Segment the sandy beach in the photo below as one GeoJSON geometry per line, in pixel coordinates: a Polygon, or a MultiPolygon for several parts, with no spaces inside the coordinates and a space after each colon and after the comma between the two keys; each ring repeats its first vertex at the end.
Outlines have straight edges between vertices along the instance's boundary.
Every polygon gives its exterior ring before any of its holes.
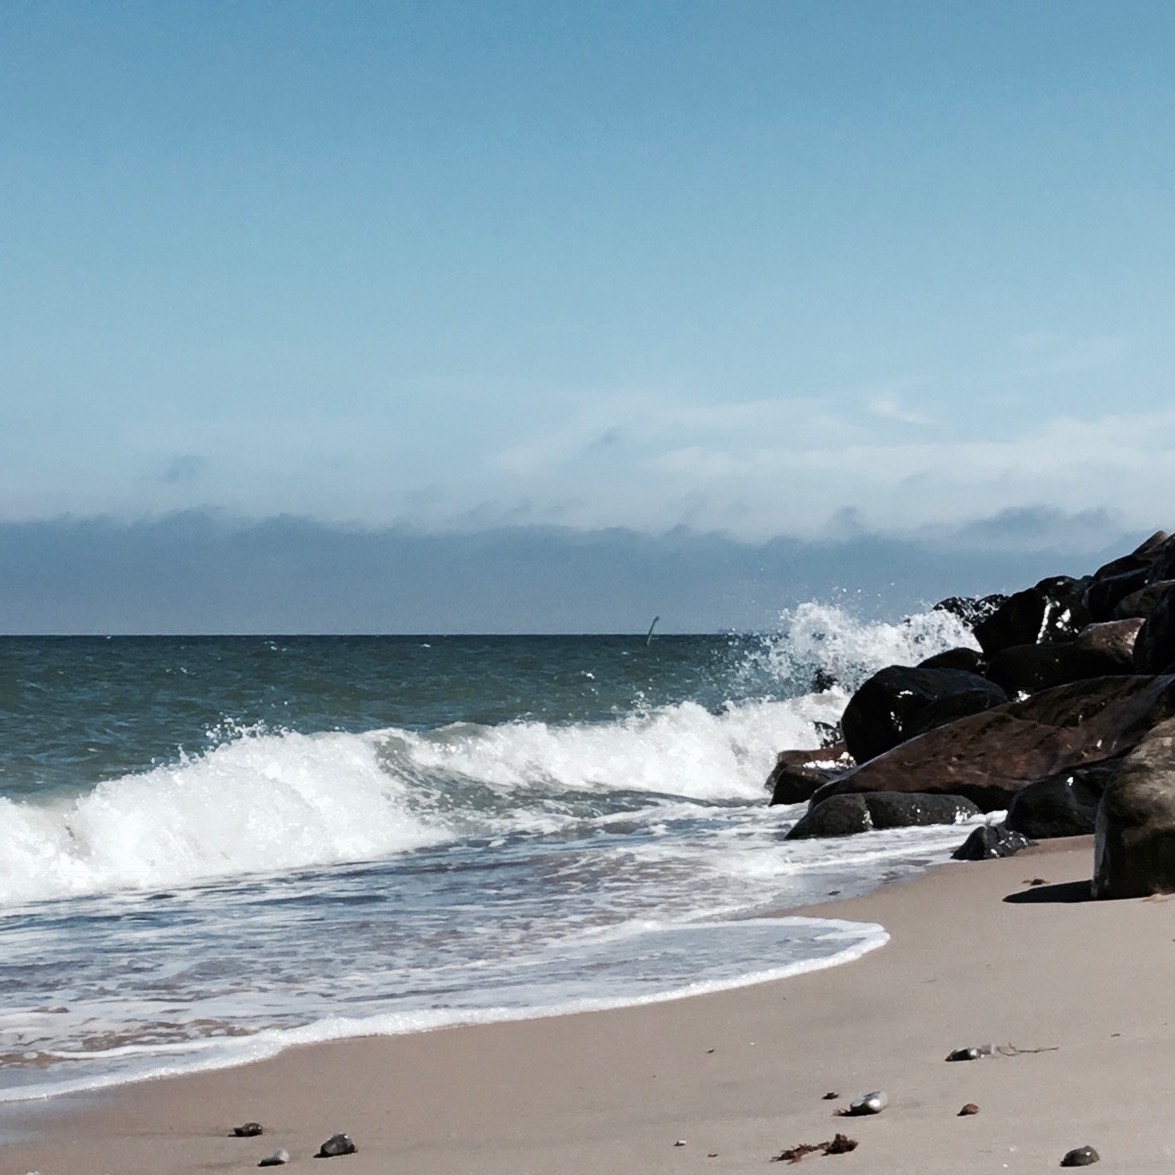
{"type": "Polygon", "coordinates": [[[281,1147],[302,1170],[330,1161],[343,1172],[509,1175],[761,1171],[782,1149],[846,1134],[860,1143],[852,1153],[804,1159],[815,1171],[930,1172],[1038,1171],[1057,1167],[1064,1152],[1088,1143],[1101,1154],[1100,1171],[1168,1171],[1175,1156],[1175,1012],[1170,993],[1175,967],[1175,898],[1096,903],[1085,899],[1093,859],[1090,839],[1060,841],[1007,860],[942,866],[915,880],[808,912],[884,924],[890,944],[851,964],[771,983],[645,1007],[306,1047],[249,1067],[131,1085],[53,1105],[6,1109],[2,1172],[85,1175],[246,1170],[281,1147]],[[875,1117],[837,1117],[850,1100],[878,1088],[888,1093],[889,1107],[875,1117]],[[321,1143],[336,1131],[351,1134],[359,1153],[329,1160],[312,1158],[321,1143]],[[946,1063],[950,1050],[990,1044],[1012,1048],[974,1061],[946,1063]],[[262,1138],[230,1138],[232,1126],[251,1120],[265,1124],[262,1138]],[[958,1116],[966,1102],[979,1106],[977,1115],[958,1116]]]}

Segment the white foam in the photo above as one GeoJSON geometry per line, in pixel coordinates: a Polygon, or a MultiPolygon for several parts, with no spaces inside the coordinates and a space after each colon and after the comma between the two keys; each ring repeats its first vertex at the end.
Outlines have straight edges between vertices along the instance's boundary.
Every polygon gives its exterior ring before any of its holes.
{"type": "Polygon", "coordinates": [[[414,814],[405,801],[405,789],[380,769],[374,742],[354,735],[243,734],[197,758],[103,783],[74,800],[43,806],[0,798],[0,815],[6,834],[0,849],[0,905],[128,888],[180,886],[211,878],[383,856],[443,840],[447,831],[414,814]]]}

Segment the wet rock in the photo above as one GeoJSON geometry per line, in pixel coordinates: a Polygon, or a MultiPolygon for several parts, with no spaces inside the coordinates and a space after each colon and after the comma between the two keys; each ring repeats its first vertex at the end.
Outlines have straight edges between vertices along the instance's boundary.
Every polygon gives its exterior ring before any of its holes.
{"type": "Polygon", "coordinates": [[[917,668],[928,669],[933,668],[958,670],[982,675],[984,663],[981,653],[975,649],[964,647],[956,647],[933,655],[918,663],[917,668]]]}
{"type": "Polygon", "coordinates": [[[1009,857],[1030,846],[1034,842],[1020,832],[1015,832],[1002,824],[993,826],[985,825],[975,828],[963,843],[951,853],[954,860],[974,861],[1009,857]]]}
{"type": "Polygon", "coordinates": [[[856,691],[846,706],[841,721],[846,749],[857,763],[862,763],[892,748],[917,733],[962,716],[979,712],[1008,701],[1007,693],[987,679],[963,670],[890,666],[873,675],[856,691]],[[937,717],[911,731],[930,707],[937,707],[937,717]]]}
{"type": "Polygon", "coordinates": [[[1013,794],[1036,780],[1091,762],[1112,758],[1133,748],[1147,730],[1175,713],[1175,676],[1127,676],[1096,678],[1059,687],[964,718],[924,734],[850,770],[812,795],[811,807],[834,795],[873,792],[913,792],[964,796],[986,811],[1007,809],[1013,794]]]}
{"type": "Polygon", "coordinates": [[[998,593],[980,597],[963,597],[953,596],[940,601],[933,606],[933,611],[945,611],[955,616],[969,628],[974,629],[975,625],[993,615],[1009,598],[1006,594],[998,593]]]}
{"type": "Polygon", "coordinates": [[[868,831],[928,825],[957,823],[980,813],[976,805],[958,796],[872,793],[835,796],[811,808],[786,834],[786,839],[846,836],[868,831]]]}
{"type": "Polygon", "coordinates": [[[267,1167],[287,1164],[290,1158],[289,1152],[284,1149],[279,1150],[261,1160],[258,1164],[259,1167],[267,1167]]]}
{"type": "Polygon", "coordinates": [[[262,1126],[256,1122],[247,1122],[240,1126],[234,1127],[232,1132],[235,1137],[253,1137],[260,1136],[263,1132],[262,1126]]]}
{"type": "Polygon", "coordinates": [[[770,805],[783,805],[807,802],[819,787],[837,778],[854,764],[843,745],[811,750],[782,751],[778,754],[775,766],[766,782],[772,793],[770,805]]]}
{"type": "Polygon", "coordinates": [[[1085,1146],[1068,1151],[1059,1162],[1062,1167],[1073,1167],[1090,1165],[1101,1160],[1097,1151],[1091,1146],[1085,1146]]]}
{"type": "Polygon", "coordinates": [[[882,1112],[889,1104],[888,1095],[882,1090],[877,1090],[866,1094],[852,1101],[847,1109],[840,1111],[841,1116],[859,1116],[874,1115],[882,1112]]]}
{"type": "Polygon", "coordinates": [[[1097,810],[1095,825],[1095,854],[1092,892],[1095,898],[1125,898],[1175,892],[1175,719],[1160,723],[1144,735],[1136,747],[1125,757],[1113,781],[1106,787],[1097,810]]]}
{"type": "Polygon", "coordinates": [[[1009,805],[1005,822],[1006,829],[1037,840],[1094,833],[1097,808],[1103,793],[1116,776],[1123,760],[1116,758],[1079,766],[1034,782],[1014,794],[1009,805]]]}
{"type": "Polygon", "coordinates": [[[960,1110],[957,1116],[972,1116],[980,1113],[978,1105],[972,1102],[973,1103],[966,1103],[960,1110]]]}
{"type": "Polygon", "coordinates": [[[1175,588],[1175,580],[1160,580],[1132,593],[1117,604],[1110,619],[1116,620],[1127,618],[1145,618],[1150,615],[1157,603],[1171,588],[1175,588]]]}
{"type": "MultiPolygon", "coordinates": [[[[1021,697],[1060,685],[1096,677],[1135,672],[1131,659],[1131,648],[1122,656],[1118,651],[1094,646],[1093,637],[1085,644],[1078,638],[1071,641],[1034,645],[1022,645],[1005,649],[991,659],[986,671],[987,677],[1004,690],[1009,697],[1021,697]]],[[[1082,631],[1087,632],[1102,626],[1094,625],[1082,631]]]]}
{"type": "Polygon", "coordinates": [[[1133,655],[1134,669],[1139,673],[1164,673],[1175,664],[1175,585],[1160,594],[1151,611],[1144,620],[1135,640],[1133,655]]]}
{"type": "Polygon", "coordinates": [[[335,1157],[354,1153],[358,1150],[355,1144],[347,1134],[342,1133],[333,1135],[323,1143],[315,1157],[335,1157]]]}
{"type": "Polygon", "coordinates": [[[985,655],[989,659],[1005,649],[1020,645],[1046,643],[1070,639],[1095,618],[1080,598],[1083,585],[1071,577],[1053,577],[1023,591],[1015,593],[993,614],[975,625],[974,634],[985,655]]]}

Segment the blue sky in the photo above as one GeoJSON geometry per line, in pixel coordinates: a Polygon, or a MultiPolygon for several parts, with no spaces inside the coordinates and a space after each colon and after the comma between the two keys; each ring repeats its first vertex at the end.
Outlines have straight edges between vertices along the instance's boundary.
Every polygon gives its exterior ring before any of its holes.
{"type": "Polygon", "coordinates": [[[663,535],[680,528],[752,547],[780,539],[834,543],[863,534],[928,542],[981,534],[987,547],[1023,547],[1022,521],[1038,518],[1041,546],[1085,553],[1162,526],[1175,482],[1175,281],[1175,6],[1156,2],[641,2],[58,3],[40,0],[0,8],[0,523],[18,528],[69,520],[139,528],[193,510],[248,527],[282,515],[345,532],[478,535],[532,527],[663,535]]]}

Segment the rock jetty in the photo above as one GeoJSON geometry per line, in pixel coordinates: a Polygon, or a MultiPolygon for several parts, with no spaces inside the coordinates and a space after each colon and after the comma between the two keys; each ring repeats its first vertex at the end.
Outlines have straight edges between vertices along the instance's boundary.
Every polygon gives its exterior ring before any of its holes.
{"type": "Polygon", "coordinates": [[[809,803],[808,811],[788,835],[838,835],[932,821],[951,822],[968,812],[1007,811],[1006,822],[973,838],[960,856],[975,858],[1011,853],[1034,839],[1095,833],[1094,896],[1119,897],[1175,892],[1175,537],[1159,531],[1128,553],[1081,577],[1056,575],[1014,594],[944,600],[934,607],[955,614],[972,632],[979,649],[951,649],[915,666],[887,666],[861,685],[846,705],[841,725],[817,750],[783,750],[767,783],[773,804],[809,803]]]}

